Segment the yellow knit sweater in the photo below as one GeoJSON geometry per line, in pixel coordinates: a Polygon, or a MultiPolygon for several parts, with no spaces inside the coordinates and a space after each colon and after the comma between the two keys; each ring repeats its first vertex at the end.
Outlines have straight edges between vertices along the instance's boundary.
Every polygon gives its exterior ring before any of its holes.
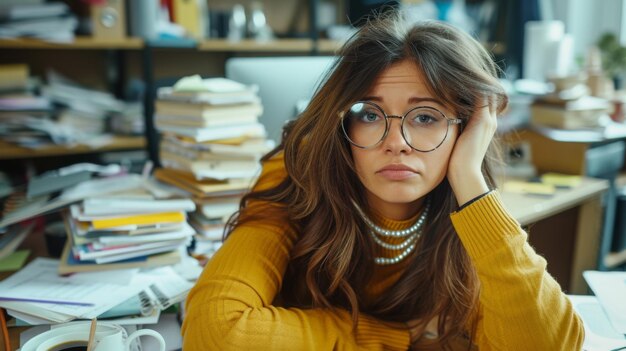
{"type": "MultiPolygon", "coordinates": [[[[302,309],[273,306],[272,302],[279,291],[290,253],[296,237],[285,226],[268,221],[267,225],[239,226],[210,261],[197,283],[187,298],[186,315],[182,328],[185,351],[196,350],[406,350],[410,348],[409,332],[404,325],[384,322],[363,314],[359,316],[358,327],[353,331],[350,313],[342,309],[302,309]]],[[[579,350],[584,336],[583,326],[558,284],[546,271],[546,262],[528,245],[526,234],[504,208],[497,192],[493,192],[452,215],[452,222],[477,271],[481,284],[479,319],[474,341],[479,350],[531,350],[536,351],[579,350]]],[[[380,295],[396,281],[405,267],[402,263],[378,268],[374,274],[375,282],[366,293],[366,299],[380,295]]],[[[278,156],[265,163],[263,173],[256,187],[265,188],[275,185],[286,176],[283,156],[278,156]]],[[[393,221],[379,217],[374,219],[381,225],[393,229],[406,228],[412,221],[393,221]]],[[[455,349],[461,349],[461,343],[455,343],[455,349]]]]}

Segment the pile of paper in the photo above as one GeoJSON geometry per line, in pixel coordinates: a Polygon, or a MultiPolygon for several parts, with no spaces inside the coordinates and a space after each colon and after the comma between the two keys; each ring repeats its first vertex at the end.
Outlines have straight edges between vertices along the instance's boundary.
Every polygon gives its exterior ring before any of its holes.
{"type": "MultiPolygon", "coordinates": [[[[33,91],[13,91],[0,95],[0,139],[28,148],[37,149],[55,144],[68,146],[83,145],[95,148],[111,143],[113,134],[134,134],[143,133],[143,111],[140,103],[125,102],[117,99],[111,94],[81,86],[65,77],[52,71],[47,74],[47,84],[41,87],[42,96],[35,96],[33,91]]],[[[19,72],[28,77],[28,67],[24,65],[0,65],[0,79],[7,75],[15,75],[19,72]]],[[[8,86],[25,85],[25,82],[16,82],[8,86]]]]}
{"type": "Polygon", "coordinates": [[[26,186],[20,186],[13,189],[4,203],[4,211],[0,220],[0,229],[43,214],[58,210],[73,203],[89,197],[128,191],[132,189],[145,187],[146,180],[137,174],[126,174],[122,168],[118,165],[101,166],[93,164],[76,164],[70,166],[47,172],[31,178],[26,186]]]}
{"type": "Polygon", "coordinates": [[[59,2],[51,2],[53,3],[29,4],[17,4],[0,6],[0,37],[4,38],[27,37],[56,42],[71,42],[74,38],[74,31],[78,25],[77,17],[70,13],[69,7],[65,3],[59,2]]]}
{"type": "Polygon", "coordinates": [[[100,166],[92,164],[76,164],[32,178],[25,189],[19,188],[10,195],[4,206],[6,212],[0,220],[0,232],[10,233],[16,224],[49,212],[62,210],[68,239],[63,253],[59,274],[92,271],[144,267],[153,267],[179,263],[195,232],[187,222],[187,213],[195,210],[196,206],[193,201],[181,198],[161,187],[153,179],[136,174],[128,174],[118,165],[100,166]]]}
{"type": "Polygon", "coordinates": [[[62,323],[77,319],[107,319],[119,324],[140,324],[157,323],[160,311],[175,303],[182,301],[193,284],[180,277],[170,266],[141,271],[134,269],[100,272],[81,273],[63,277],[57,274],[59,262],[53,259],[37,258],[21,270],[0,283],[0,307],[6,308],[8,313],[16,319],[16,325],[32,325],[62,323]]]}
{"type": "Polygon", "coordinates": [[[69,240],[62,258],[60,273],[66,273],[115,268],[149,266],[177,263],[180,259],[178,252],[189,244],[194,231],[186,222],[186,212],[195,210],[195,204],[189,199],[156,199],[144,189],[135,189],[134,192],[89,198],[70,206],[70,210],[64,213],[69,240]]]}
{"type": "Polygon", "coordinates": [[[164,134],[164,141],[161,145],[160,152],[161,163],[168,167],[191,173],[198,179],[206,178],[219,180],[236,179],[250,179],[257,175],[259,167],[258,159],[274,145],[266,139],[265,127],[257,121],[263,110],[255,87],[250,87],[222,78],[201,79],[198,75],[181,79],[172,87],[164,87],[159,90],[155,108],[155,119],[157,128],[164,134]]]}
{"type": "Polygon", "coordinates": [[[257,121],[262,112],[262,106],[255,86],[248,86],[223,78],[202,79],[198,75],[181,79],[172,87],[166,87],[159,90],[155,117],[157,128],[162,134],[160,149],[160,160],[164,167],[155,172],[156,179],[180,188],[191,194],[198,210],[190,214],[190,223],[198,232],[193,249],[194,254],[210,256],[220,245],[225,223],[231,215],[237,211],[241,197],[254,182],[260,171],[260,158],[274,147],[273,141],[267,140],[264,126],[257,121]]]}

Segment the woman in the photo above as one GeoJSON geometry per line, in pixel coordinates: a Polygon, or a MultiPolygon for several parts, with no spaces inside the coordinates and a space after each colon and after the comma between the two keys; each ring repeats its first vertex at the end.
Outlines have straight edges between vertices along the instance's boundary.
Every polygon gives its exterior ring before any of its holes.
{"type": "Polygon", "coordinates": [[[230,232],[219,252],[212,258],[188,298],[183,330],[185,350],[357,350],[457,349],[502,350],[577,350],[582,345],[583,325],[553,278],[546,271],[546,263],[528,244],[526,234],[503,207],[491,175],[491,156],[486,156],[496,128],[496,115],[507,106],[507,97],[498,82],[496,67],[487,52],[471,37],[447,25],[429,22],[410,27],[396,15],[369,22],[343,47],[333,69],[301,117],[286,129],[280,146],[264,158],[264,170],[253,191],[243,198],[239,214],[230,220],[230,232]]]}

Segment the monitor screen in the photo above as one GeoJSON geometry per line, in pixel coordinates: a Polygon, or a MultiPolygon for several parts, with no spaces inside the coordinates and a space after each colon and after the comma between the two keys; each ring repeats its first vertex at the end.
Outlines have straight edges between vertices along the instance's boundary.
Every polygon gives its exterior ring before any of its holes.
{"type": "Polygon", "coordinates": [[[310,99],[335,59],[335,56],[310,56],[308,57],[241,57],[231,58],[226,61],[225,73],[227,78],[249,85],[254,84],[259,87],[259,95],[264,109],[260,122],[267,128],[268,137],[279,143],[283,125],[289,120],[297,116],[298,106],[303,106],[310,99]]]}

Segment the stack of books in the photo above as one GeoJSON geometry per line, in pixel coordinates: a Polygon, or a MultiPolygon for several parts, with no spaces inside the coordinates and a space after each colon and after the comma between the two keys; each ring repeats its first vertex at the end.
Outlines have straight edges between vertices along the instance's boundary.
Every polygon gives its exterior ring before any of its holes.
{"type": "Polygon", "coordinates": [[[226,221],[237,209],[241,197],[250,187],[260,172],[260,158],[274,147],[273,141],[267,139],[265,129],[258,119],[263,109],[255,86],[248,86],[222,78],[203,79],[198,76],[190,76],[182,79],[173,86],[159,89],[155,118],[157,129],[161,132],[160,157],[163,168],[154,171],[158,180],[183,189],[192,196],[197,208],[189,217],[189,221],[198,233],[194,247],[194,253],[210,256],[219,246],[226,221]]]}
{"type": "Polygon", "coordinates": [[[587,86],[577,85],[562,88],[557,85],[555,91],[551,93],[537,98],[530,107],[531,115],[531,123],[539,126],[563,129],[601,129],[609,118],[608,114],[611,107],[609,101],[605,99],[588,95],[588,90],[587,86]]]}
{"type": "Polygon", "coordinates": [[[195,204],[189,199],[155,199],[144,190],[89,198],[70,206],[68,211],[63,212],[68,237],[59,268],[59,274],[138,267],[151,267],[178,263],[195,232],[186,221],[186,212],[195,211],[195,204]]]}

